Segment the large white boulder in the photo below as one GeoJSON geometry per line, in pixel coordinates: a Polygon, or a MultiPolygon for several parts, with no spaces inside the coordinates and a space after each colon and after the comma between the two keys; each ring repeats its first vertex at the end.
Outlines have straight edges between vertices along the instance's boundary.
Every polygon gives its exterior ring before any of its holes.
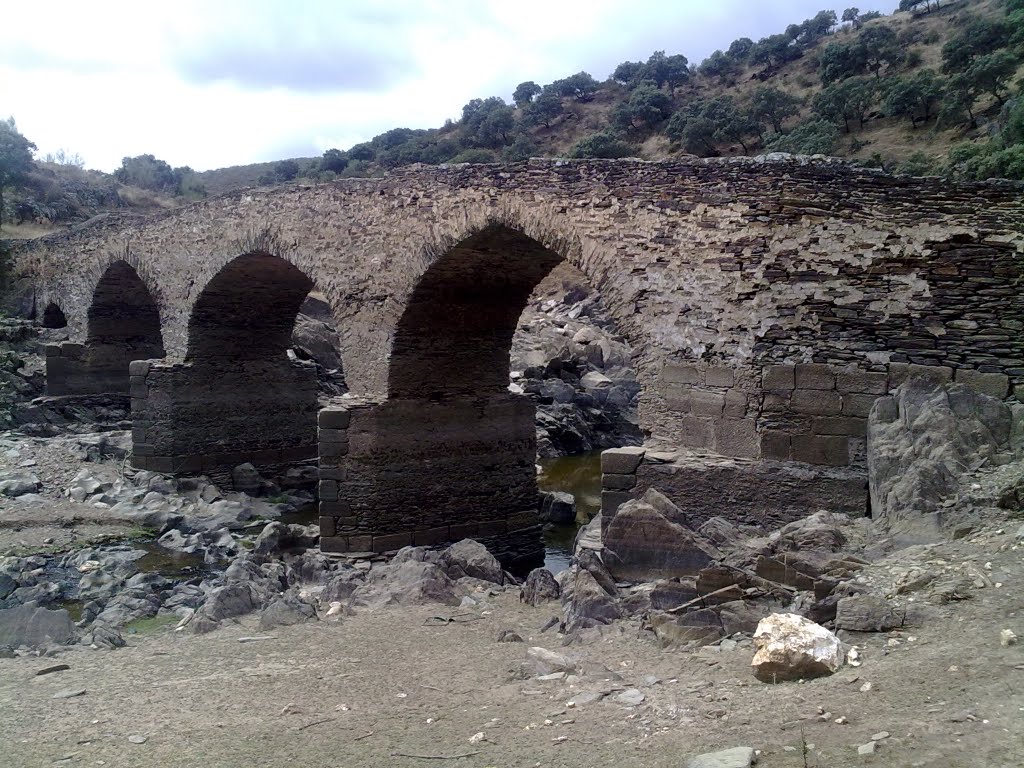
{"type": "Polygon", "coordinates": [[[817,677],[833,674],[841,667],[843,660],[840,640],[832,632],[810,620],[795,614],[772,614],[759,622],[753,638],[756,650],[752,663],[755,676],[766,683],[817,677]]]}

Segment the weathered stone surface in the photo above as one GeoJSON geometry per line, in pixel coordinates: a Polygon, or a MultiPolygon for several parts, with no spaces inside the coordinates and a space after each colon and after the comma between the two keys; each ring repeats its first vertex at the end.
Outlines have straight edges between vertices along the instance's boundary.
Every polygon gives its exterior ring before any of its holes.
{"type": "Polygon", "coordinates": [[[0,495],[10,497],[18,497],[37,492],[41,487],[41,482],[37,476],[28,472],[14,472],[0,477],[0,495]]]}
{"type": "Polygon", "coordinates": [[[465,539],[450,546],[442,552],[439,562],[445,569],[450,579],[455,580],[466,576],[502,585],[504,577],[501,565],[493,555],[479,542],[469,539],[465,539]]]}
{"type": "Polygon", "coordinates": [[[259,626],[262,631],[279,626],[289,626],[317,619],[316,612],[312,606],[299,600],[290,594],[272,601],[260,614],[259,626]]]}
{"type": "Polygon", "coordinates": [[[751,663],[756,677],[765,682],[776,682],[818,677],[832,674],[840,668],[843,660],[840,641],[833,633],[809,620],[794,614],[772,614],[760,622],[754,635],[754,643],[757,650],[751,663]]]}
{"type": "Polygon", "coordinates": [[[639,447],[628,446],[603,451],[601,455],[601,468],[603,473],[614,474],[633,474],[646,454],[646,449],[639,447]]]}
{"type": "Polygon", "coordinates": [[[561,589],[561,598],[566,628],[570,631],[610,623],[621,616],[621,611],[615,600],[598,582],[589,570],[574,566],[560,574],[559,582],[561,589]]]}
{"type": "Polygon", "coordinates": [[[77,632],[66,610],[51,610],[37,606],[30,602],[13,608],[0,609],[0,647],[18,648],[23,646],[30,648],[44,648],[49,645],[64,645],[76,642],[77,632]]]}
{"type": "Polygon", "coordinates": [[[681,525],[682,513],[661,494],[651,488],[642,498],[623,505],[609,524],[603,536],[606,565],[616,578],[643,581],[652,579],[694,575],[720,555],[715,548],[692,530],[681,525]]]}
{"type": "Polygon", "coordinates": [[[747,747],[738,747],[716,752],[699,755],[688,760],[685,768],[749,768],[753,765],[755,758],[755,749],[747,747]]]}
{"type": "Polygon", "coordinates": [[[563,525],[568,525],[576,522],[576,503],[573,495],[565,492],[551,491],[542,493],[542,499],[540,507],[540,521],[563,525]]]}
{"type": "Polygon", "coordinates": [[[936,517],[944,499],[957,492],[962,474],[1008,449],[1013,419],[1011,409],[1001,401],[958,384],[942,385],[928,379],[912,378],[901,385],[893,397],[878,400],[871,412],[868,430],[868,461],[872,514],[898,531],[934,532],[940,522],[936,517]]]}
{"type": "Polygon", "coordinates": [[[545,568],[536,568],[529,573],[520,593],[520,600],[532,606],[536,606],[541,603],[560,598],[560,589],[558,584],[551,572],[545,568]]]}
{"type": "Polygon", "coordinates": [[[902,626],[905,618],[895,611],[888,601],[881,597],[873,595],[856,595],[839,599],[836,606],[835,627],[839,629],[866,632],[883,632],[902,626]]]}
{"type": "Polygon", "coordinates": [[[721,620],[717,613],[709,609],[698,609],[680,614],[656,613],[651,615],[648,620],[650,627],[654,632],[659,644],[664,647],[695,646],[707,645],[720,639],[724,634],[721,620]]]}
{"type": "Polygon", "coordinates": [[[391,565],[374,567],[363,584],[357,587],[352,594],[352,599],[355,603],[371,607],[381,607],[391,605],[417,605],[434,602],[457,606],[460,601],[453,582],[439,565],[426,562],[407,561],[395,566],[391,565]]]}

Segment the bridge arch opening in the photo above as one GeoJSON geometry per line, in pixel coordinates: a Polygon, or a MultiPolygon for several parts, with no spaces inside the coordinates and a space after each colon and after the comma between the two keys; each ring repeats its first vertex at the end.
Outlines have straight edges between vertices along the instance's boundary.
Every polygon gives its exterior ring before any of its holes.
{"type": "MultiPolygon", "coordinates": [[[[125,260],[116,260],[107,267],[96,284],[86,316],[86,334],[84,343],[65,343],[47,348],[47,392],[52,395],[85,395],[108,394],[127,395],[130,390],[130,366],[133,361],[165,357],[158,304],[135,269],[125,260]]],[[[62,327],[68,324],[63,312],[56,304],[50,303],[43,313],[43,325],[47,327],[62,327]]]]}
{"type": "Polygon", "coordinates": [[[67,318],[60,306],[53,302],[50,302],[43,311],[41,323],[44,328],[51,329],[60,329],[68,326],[67,318]]]}
{"type": "Polygon", "coordinates": [[[149,425],[143,439],[142,467],[180,473],[206,473],[223,487],[254,493],[264,487],[248,470],[237,469],[249,463],[264,477],[282,475],[291,465],[316,459],[317,443],[318,382],[326,382],[328,395],[344,391],[339,371],[324,370],[337,358],[337,339],[330,322],[330,306],[310,295],[315,286],[311,277],[287,260],[262,251],[239,255],[220,269],[204,287],[191,309],[184,363],[149,367],[137,402],[136,421],[149,425]],[[321,317],[306,318],[304,337],[297,334],[297,319],[304,307],[321,317]]]}

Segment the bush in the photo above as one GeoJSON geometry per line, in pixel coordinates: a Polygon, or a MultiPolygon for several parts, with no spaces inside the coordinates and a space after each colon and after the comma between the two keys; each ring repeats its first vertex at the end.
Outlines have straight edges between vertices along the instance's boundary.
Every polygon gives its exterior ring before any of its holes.
{"type": "Polygon", "coordinates": [[[570,157],[577,158],[597,158],[614,159],[632,156],[636,153],[630,145],[618,138],[617,134],[607,131],[590,135],[576,143],[570,152],[570,157]]]}
{"type": "Polygon", "coordinates": [[[463,150],[449,161],[452,164],[468,163],[477,164],[492,163],[497,162],[497,158],[493,151],[477,148],[463,150]]]}
{"type": "Polygon", "coordinates": [[[774,137],[765,147],[768,151],[808,155],[820,154],[829,155],[834,152],[839,139],[839,130],[832,122],[824,120],[814,120],[803,123],[788,133],[774,137]]]}

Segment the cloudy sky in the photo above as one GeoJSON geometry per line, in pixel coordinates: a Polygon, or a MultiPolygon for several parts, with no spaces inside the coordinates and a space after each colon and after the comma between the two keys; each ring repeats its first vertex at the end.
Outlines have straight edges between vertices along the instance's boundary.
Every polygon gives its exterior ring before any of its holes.
{"type": "MultiPolygon", "coordinates": [[[[198,170],[290,157],[319,155],[329,147],[345,148],[395,126],[435,127],[457,116],[470,98],[498,95],[509,101],[515,85],[527,79],[543,84],[584,69],[603,81],[620,61],[645,59],[654,50],[683,54],[695,63],[739,37],[761,38],[828,7],[822,0],[335,0],[180,0],[167,3],[52,0],[46,3],[6,3],[0,28],[0,118],[13,114],[22,133],[38,144],[40,155],[61,148],[81,154],[87,166],[112,171],[124,156],[151,153],[175,166],[189,165],[198,170]]],[[[891,12],[897,0],[879,0],[861,7],[891,12]]]]}

